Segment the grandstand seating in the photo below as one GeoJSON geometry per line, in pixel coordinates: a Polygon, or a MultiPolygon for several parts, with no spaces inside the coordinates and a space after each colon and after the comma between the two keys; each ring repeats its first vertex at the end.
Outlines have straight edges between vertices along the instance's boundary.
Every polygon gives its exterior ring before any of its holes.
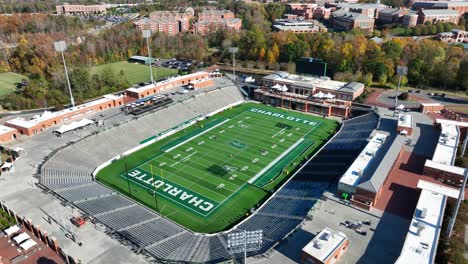
{"type": "MultiPolygon", "coordinates": [[[[236,87],[231,86],[201,94],[184,102],[171,105],[160,110],[155,114],[144,114],[131,121],[112,128],[93,136],[87,137],[59,151],[41,166],[40,183],[71,202],[86,213],[92,215],[100,222],[117,232],[156,259],[174,262],[218,262],[233,257],[226,248],[227,234],[206,236],[193,233],[111,190],[93,181],[91,175],[93,170],[100,164],[139,144],[139,142],[195,117],[210,113],[227,105],[244,100],[243,96],[236,87]]],[[[261,250],[256,253],[264,253],[300,225],[303,219],[325,190],[333,189],[337,178],[341,175],[338,167],[345,170],[360,151],[361,143],[365,141],[378,124],[378,116],[374,113],[344,121],[340,132],[324,147],[322,151],[288,182],[265,204],[253,215],[238,226],[235,230],[252,230],[263,229],[264,239],[261,250]],[[323,170],[327,173],[315,173],[323,170]]]]}

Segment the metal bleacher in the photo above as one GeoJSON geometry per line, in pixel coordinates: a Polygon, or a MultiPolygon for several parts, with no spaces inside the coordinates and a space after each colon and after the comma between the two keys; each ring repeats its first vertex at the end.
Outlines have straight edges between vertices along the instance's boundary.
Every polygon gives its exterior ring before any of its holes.
{"type": "MultiPolygon", "coordinates": [[[[41,166],[40,183],[79,208],[84,212],[142,249],[145,253],[158,260],[172,262],[217,262],[227,260],[233,257],[226,248],[227,232],[211,235],[196,234],[94,181],[91,174],[98,165],[137,145],[143,140],[200,115],[209,113],[226,106],[243,100],[243,96],[235,85],[201,94],[195,97],[160,110],[155,114],[142,115],[136,119],[79,141],[57,152],[41,166]]],[[[264,240],[261,250],[255,254],[265,253],[299,226],[317,200],[321,197],[324,191],[334,188],[335,180],[341,175],[337,165],[344,170],[349,166],[361,148],[360,142],[365,141],[377,124],[378,118],[374,112],[366,115],[345,121],[341,129],[327,145],[272,197],[252,215],[232,230],[263,230],[264,240]],[[326,173],[317,173],[320,171],[329,171],[326,173]]]]}

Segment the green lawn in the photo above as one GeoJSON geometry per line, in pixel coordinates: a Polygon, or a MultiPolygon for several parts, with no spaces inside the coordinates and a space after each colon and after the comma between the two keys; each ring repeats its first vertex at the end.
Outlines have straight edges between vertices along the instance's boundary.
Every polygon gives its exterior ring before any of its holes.
{"type": "Polygon", "coordinates": [[[249,214],[249,210],[269,195],[270,191],[294,172],[304,158],[311,155],[326,142],[338,125],[335,121],[256,104],[248,103],[223,112],[167,137],[107,166],[98,173],[97,179],[104,183],[196,232],[211,233],[226,229],[238,222],[249,214]]]}
{"type": "Polygon", "coordinates": [[[27,77],[23,75],[17,73],[11,72],[7,72],[5,73],[0,73],[0,97],[11,93],[15,90],[16,86],[16,82],[17,83],[21,82],[22,79],[27,79],[27,77]]]}
{"type": "MultiPolygon", "coordinates": [[[[117,75],[122,69],[126,75],[129,82],[133,84],[150,81],[149,67],[145,65],[141,64],[134,63],[130,63],[126,61],[119,62],[106,64],[95,66],[90,69],[92,74],[101,72],[106,68],[110,68],[117,75]]],[[[179,72],[175,69],[171,69],[162,67],[157,68],[153,67],[153,73],[154,81],[164,77],[173,76],[179,72]]]]}

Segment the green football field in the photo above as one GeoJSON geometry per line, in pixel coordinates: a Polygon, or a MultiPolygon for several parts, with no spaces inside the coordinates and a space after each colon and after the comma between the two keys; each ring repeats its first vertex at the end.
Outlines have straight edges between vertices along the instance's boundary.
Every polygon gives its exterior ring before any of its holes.
{"type": "Polygon", "coordinates": [[[252,103],[248,103],[223,112],[197,123],[114,162],[97,173],[97,180],[116,189],[135,200],[159,212],[163,215],[196,232],[211,233],[223,230],[233,225],[249,214],[250,210],[264,200],[273,189],[289,177],[305,158],[312,155],[335,131],[337,125],[335,121],[252,103]]]}

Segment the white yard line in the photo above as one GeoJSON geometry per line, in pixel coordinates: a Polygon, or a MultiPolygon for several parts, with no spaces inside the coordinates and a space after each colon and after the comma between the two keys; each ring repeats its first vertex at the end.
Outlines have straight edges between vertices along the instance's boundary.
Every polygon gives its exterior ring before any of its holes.
{"type": "Polygon", "coordinates": [[[247,182],[250,184],[251,184],[258,178],[274,165],[291,151],[295,148],[302,142],[304,141],[304,138],[300,138],[297,142],[292,145],[278,157],[269,164],[259,172],[252,178],[247,182]]]}
{"type": "Polygon", "coordinates": [[[190,157],[197,153],[197,151],[194,151],[194,152],[178,161],[172,164],[170,167],[173,167],[181,162],[184,162],[190,159],[190,157]]]}
{"type": "Polygon", "coordinates": [[[198,137],[204,134],[229,121],[231,119],[227,119],[222,122],[200,133],[178,144],[172,147],[165,151],[166,153],[171,151],[176,148],[198,137]]]}
{"type": "Polygon", "coordinates": [[[271,137],[274,138],[278,135],[279,135],[285,130],[287,129],[285,128],[282,129],[271,137]]]}

